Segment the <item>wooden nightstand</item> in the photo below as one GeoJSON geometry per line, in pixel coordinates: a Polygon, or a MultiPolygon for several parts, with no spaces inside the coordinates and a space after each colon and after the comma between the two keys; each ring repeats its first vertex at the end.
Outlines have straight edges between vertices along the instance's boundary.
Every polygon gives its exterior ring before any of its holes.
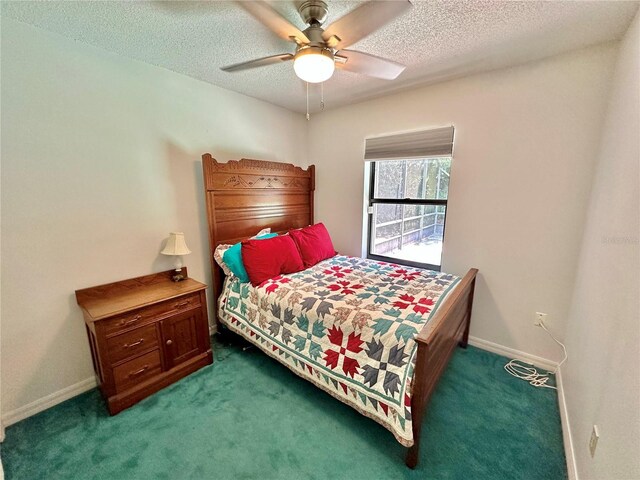
{"type": "MultiPolygon", "coordinates": [[[[75,291],[76,299],[83,311],[95,370],[100,389],[108,404],[109,412],[115,414],[157,391],[213,361],[208,326],[205,285],[189,278],[180,282],[172,282],[171,277],[176,271],[169,271],[75,291]]],[[[187,278],[186,266],[182,273],[187,278]]]]}

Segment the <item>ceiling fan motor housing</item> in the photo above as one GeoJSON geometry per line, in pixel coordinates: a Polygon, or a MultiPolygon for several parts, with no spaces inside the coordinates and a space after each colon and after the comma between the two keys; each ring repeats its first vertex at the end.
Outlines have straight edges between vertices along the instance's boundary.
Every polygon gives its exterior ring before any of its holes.
{"type": "Polygon", "coordinates": [[[324,48],[328,47],[322,35],[323,34],[323,30],[319,24],[312,24],[307,28],[303,32],[310,42],[298,46],[311,46],[324,48]]]}

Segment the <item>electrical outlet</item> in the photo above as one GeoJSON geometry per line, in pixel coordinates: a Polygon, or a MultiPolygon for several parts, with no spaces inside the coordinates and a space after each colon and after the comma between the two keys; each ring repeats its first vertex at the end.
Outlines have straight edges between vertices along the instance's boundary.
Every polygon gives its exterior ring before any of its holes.
{"type": "Polygon", "coordinates": [[[547,318],[548,314],[541,312],[535,312],[535,318],[534,325],[536,326],[540,326],[545,323],[545,322],[547,318]]]}
{"type": "Polygon", "coordinates": [[[589,446],[589,450],[592,458],[594,457],[597,445],[599,438],[599,431],[597,425],[593,425],[593,427],[590,439],[589,446]]]}

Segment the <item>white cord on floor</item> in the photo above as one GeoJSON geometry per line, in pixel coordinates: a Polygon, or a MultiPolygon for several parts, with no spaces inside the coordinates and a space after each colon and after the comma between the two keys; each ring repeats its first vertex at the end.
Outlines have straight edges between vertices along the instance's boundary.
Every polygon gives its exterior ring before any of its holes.
{"type": "Polygon", "coordinates": [[[554,370],[545,374],[538,372],[536,368],[529,366],[518,360],[513,359],[506,364],[504,368],[509,374],[517,378],[527,381],[534,387],[557,389],[557,387],[546,384],[550,379],[549,375],[555,375],[558,369],[567,359],[567,354],[565,345],[554,337],[552,333],[547,329],[542,321],[539,325],[542,329],[546,331],[555,342],[562,347],[564,354],[562,361],[558,364],[554,370]]]}

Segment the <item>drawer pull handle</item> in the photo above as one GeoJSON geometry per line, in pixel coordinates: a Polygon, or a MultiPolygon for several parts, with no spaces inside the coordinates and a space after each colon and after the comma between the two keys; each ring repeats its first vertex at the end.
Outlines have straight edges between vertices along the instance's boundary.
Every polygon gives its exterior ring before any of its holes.
{"type": "Polygon", "coordinates": [[[171,346],[173,343],[174,342],[170,339],[166,341],[166,345],[169,346],[171,346]]]}
{"type": "Polygon", "coordinates": [[[133,343],[129,344],[124,344],[123,347],[126,348],[131,348],[141,344],[145,341],[142,338],[137,341],[133,343]]]}
{"type": "Polygon", "coordinates": [[[149,365],[145,365],[145,366],[135,372],[129,373],[128,377],[133,377],[141,374],[146,371],[149,367],[149,365]]]}
{"type": "Polygon", "coordinates": [[[121,326],[127,326],[136,322],[142,318],[142,315],[136,315],[136,316],[128,320],[124,320],[121,322],[120,323],[121,326]]]}
{"type": "Polygon", "coordinates": [[[184,302],[175,304],[174,307],[175,308],[181,308],[189,305],[190,303],[190,301],[186,301],[184,302]]]}

